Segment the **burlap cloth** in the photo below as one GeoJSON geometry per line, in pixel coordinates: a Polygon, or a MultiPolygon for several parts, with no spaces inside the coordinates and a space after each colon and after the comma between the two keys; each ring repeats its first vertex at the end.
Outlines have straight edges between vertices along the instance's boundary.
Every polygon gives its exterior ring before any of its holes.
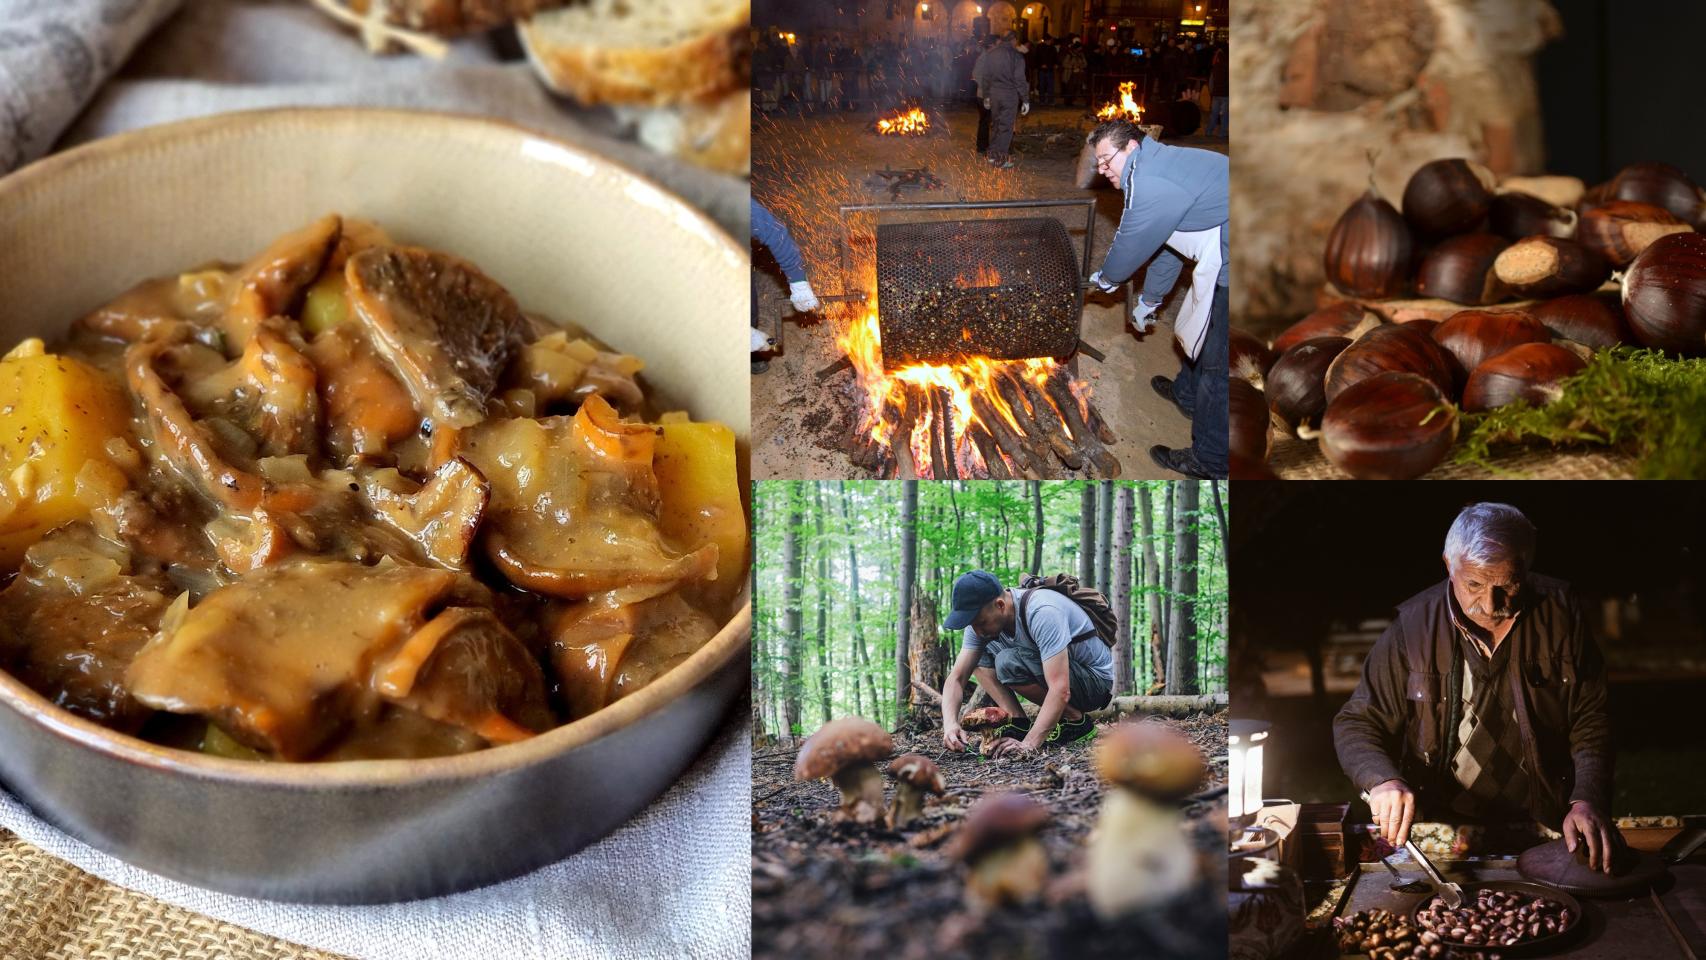
{"type": "MultiPolygon", "coordinates": [[[[1635,460],[1625,455],[1600,451],[1572,451],[1519,450],[1499,456],[1494,462],[1494,469],[1478,466],[1457,465],[1446,461],[1419,479],[1456,480],[1521,479],[1532,480],[1590,480],[1635,479],[1635,460]]],[[[1316,442],[1275,436],[1268,466],[1283,480],[1352,480],[1320,453],[1316,442]]]]}
{"type": "MultiPolygon", "coordinates": [[[[748,957],[750,950],[750,752],[738,709],[706,752],[672,790],[609,838],[556,865],[485,890],[410,904],[368,908],[301,907],[223,896],[165,880],[108,857],[62,834],[0,789],[0,960],[84,957],[107,959],[355,956],[375,960],[748,957]]],[[[128,129],[226,111],[294,105],[362,105],[429,109],[499,117],[576,143],[639,169],[703,209],[744,242],[749,194],[746,182],[657,157],[622,136],[607,114],[574,109],[545,93],[528,64],[505,58],[484,37],[457,42],[442,64],[413,57],[377,58],[303,0],[0,0],[0,175],[55,150],[128,129]]]]}
{"type": "Polygon", "coordinates": [[[195,913],[106,882],[48,854],[0,828],[0,942],[8,957],[66,960],[73,958],[129,958],[133,960],[210,960],[214,958],[243,957],[258,960],[334,960],[338,956],[302,947],[195,913]]]}

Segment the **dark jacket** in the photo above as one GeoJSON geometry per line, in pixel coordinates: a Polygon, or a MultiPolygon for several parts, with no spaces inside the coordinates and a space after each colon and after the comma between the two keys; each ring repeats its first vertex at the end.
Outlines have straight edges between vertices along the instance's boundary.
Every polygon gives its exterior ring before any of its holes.
{"type": "MultiPolygon", "coordinates": [[[[1572,802],[1586,800],[1608,815],[1613,767],[1602,658],[1568,583],[1530,573],[1524,584],[1521,613],[1503,644],[1512,644],[1508,673],[1532,787],[1528,807],[1535,819],[1557,829],[1572,802]]],[[[1399,605],[1396,618],[1368,655],[1358,687],[1334,720],[1335,743],[1341,766],[1359,790],[1365,791],[1386,780],[1401,779],[1417,792],[1420,806],[1449,787],[1461,706],[1463,656],[1448,605],[1449,581],[1442,581],[1399,605]]]]}
{"type": "Polygon", "coordinates": [[[1009,98],[1017,102],[1029,102],[1029,88],[1023,55],[1010,44],[1004,42],[996,44],[980,61],[982,70],[976,75],[984,97],[997,100],[1009,98]]]}

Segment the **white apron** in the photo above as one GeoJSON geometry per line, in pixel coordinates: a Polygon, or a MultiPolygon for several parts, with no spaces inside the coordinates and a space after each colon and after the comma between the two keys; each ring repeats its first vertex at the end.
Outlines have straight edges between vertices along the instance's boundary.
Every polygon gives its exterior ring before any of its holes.
{"type": "Polygon", "coordinates": [[[1209,327],[1213,299],[1222,262],[1221,257],[1220,226],[1200,231],[1175,231],[1165,245],[1188,261],[1195,261],[1190,286],[1183,296],[1175,323],[1175,337],[1186,355],[1194,362],[1198,357],[1209,327]]]}

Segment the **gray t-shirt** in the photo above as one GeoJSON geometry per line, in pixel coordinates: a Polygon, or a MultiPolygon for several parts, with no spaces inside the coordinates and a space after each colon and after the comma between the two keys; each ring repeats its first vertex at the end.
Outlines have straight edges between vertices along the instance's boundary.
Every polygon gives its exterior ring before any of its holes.
{"type": "Polygon", "coordinates": [[[1015,617],[1017,638],[1006,634],[987,643],[969,626],[963,631],[964,647],[981,651],[979,666],[994,667],[994,651],[1006,643],[1035,649],[1041,662],[1064,650],[1068,650],[1070,659],[1091,668],[1111,682],[1113,671],[1112,650],[1094,634],[1094,625],[1085,611],[1069,598],[1055,591],[1041,588],[1027,590],[1015,588],[1009,591],[1017,605],[1023,597],[1025,618],[1015,617]],[[1072,642],[1073,637],[1089,635],[1077,644],[1072,642]]]}

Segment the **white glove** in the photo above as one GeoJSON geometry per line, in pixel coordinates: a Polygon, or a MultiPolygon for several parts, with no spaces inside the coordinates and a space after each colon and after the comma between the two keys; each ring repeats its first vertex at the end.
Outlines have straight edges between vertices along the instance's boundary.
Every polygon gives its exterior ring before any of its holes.
{"type": "Polygon", "coordinates": [[[1027,116],[1029,111],[1029,104],[1027,101],[1026,103],[1022,103],[1020,111],[1020,116],[1027,116]]]}
{"type": "Polygon", "coordinates": [[[803,313],[807,313],[817,310],[821,305],[808,280],[790,282],[790,299],[796,311],[803,313]]]}
{"type": "Polygon", "coordinates": [[[1102,276],[1100,271],[1097,271],[1089,277],[1091,283],[1095,285],[1104,293],[1111,293],[1118,289],[1118,285],[1107,282],[1102,276]]]}
{"type": "Polygon", "coordinates": [[[755,327],[750,330],[750,351],[756,353],[771,350],[775,345],[773,339],[755,327]]]}
{"type": "Polygon", "coordinates": [[[983,105],[986,110],[992,109],[992,99],[986,97],[983,101],[983,105]]]}
{"type": "Polygon", "coordinates": [[[1155,323],[1155,314],[1160,304],[1147,304],[1140,295],[1132,312],[1132,322],[1138,333],[1146,334],[1153,330],[1155,323]]]}

